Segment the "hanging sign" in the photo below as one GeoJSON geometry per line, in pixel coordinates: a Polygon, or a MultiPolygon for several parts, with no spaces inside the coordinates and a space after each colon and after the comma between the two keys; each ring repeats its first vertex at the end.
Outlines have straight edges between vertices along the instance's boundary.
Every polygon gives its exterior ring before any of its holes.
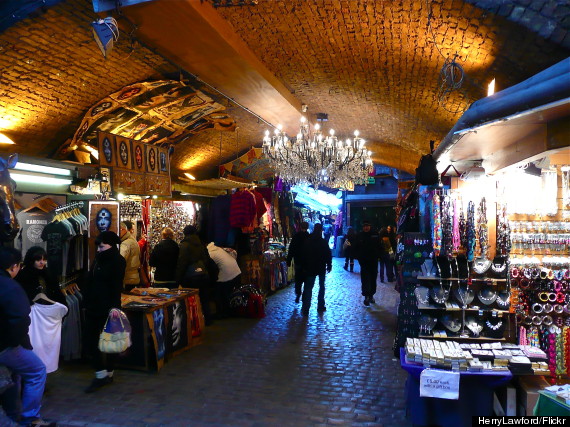
{"type": "Polygon", "coordinates": [[[443,399],[458,400],[459,396],[459,391],[460,373],[456,372],[432,369],[425,369],[421,372],[420,379],[420,397],[430,397],[443,399]]]}

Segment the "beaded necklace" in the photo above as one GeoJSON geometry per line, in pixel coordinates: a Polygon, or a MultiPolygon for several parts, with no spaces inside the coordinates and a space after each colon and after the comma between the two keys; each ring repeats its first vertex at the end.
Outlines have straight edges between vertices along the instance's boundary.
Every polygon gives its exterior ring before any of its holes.
{"type": "Polygon", "coordinates": [[[559,376],[566,374],[566,367],[564,353],[565,345],[564,347],[565,336],[562,332],[556,335],[556,374],[559,376]]]}
{"type": "Polygon", "coordinates": [[[496,324],[492,324],[488,319],[485,323],[488,329],[489,328],[491,330],[496,331],[501,328],[501,326],[504,324],[502,323],[504,322],[500,321],[496,324]]]}
{"type": "Polygon", "coordinates": [[[527,332],[527,336],[528,344],[531,346],[539,348],[540,346],[538,330],[536,327],[531,327],[527,332]]]}
{"type": "Polygon", "coordinates": [[[528,345],[527,335],[527,331],[525,327],[524,326],[520,326],[519,331],[519,345],[528,345]]]}
{"type": "Polygon", "coordinates": [[[467,225],[466,219],[464,214],[463,203],[460,204],[459,225],[460,243],[460,247],[464,249],[466,251],[468,246],[467,225]]]}
{"type": "Polygon", "coordinates": [[[480,202],[478,210],[478,238],[481,257],[486,258],[487,253],[488,249],[488,231],[486,211],[486,201],[484,197],[483,197],[480,202]]]}
{"type": "Polygon", "coordinates": [[[453,201],[453,230],[452,247],[453,253],[457,253],[459,251],[460,243],[460,222],[458,214],[458,202],[456,198],[453,201]]]}
{"type": "Polygon", "coordinates": [[[451,256],[453,251],[453,226],[451,212],[451,207],[450,198],[448,195],[444,195],[442,199],[441,206],[441,224],[442,234],[441,253],[444,255],[451,256]]]}
{"type": "Polygon", "coordinates": [[[474,204],[471,200],[468,204],[467,217],[467,261],[473,261],[474,257],[475,247],[476,243],[475,222],[475,209],[474,204]]]}
{"type": "Polygon", "coordinates": [[[440,199],[439,194],[435,193],[432,200],[432,213],[433,217],[432,230],[432,238],[434,254],[435,256],[439,256],[442,245],[442,240],[441,217],[441,210],[440,199]]]}

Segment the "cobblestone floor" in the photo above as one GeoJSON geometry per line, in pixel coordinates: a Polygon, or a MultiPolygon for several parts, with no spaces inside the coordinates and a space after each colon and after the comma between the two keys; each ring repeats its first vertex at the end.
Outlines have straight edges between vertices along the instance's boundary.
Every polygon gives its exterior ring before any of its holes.
{"type": "Polygon", "coordinates": [[[300,315],[300,304],[295,304],[293,286],[283,289],[270,297],[266,308],[267,316],[259,320],[237,318],[220,320],[207,328],[204,343],[172,359],[158,374],[122,370],[116,371],[114,384],[87,396],[82,390],[91,380],[92,373],[87,364],[63,364],[57,372],[49,375],[42,413],[44,418],[58,420],[61,426],[230,426],[242,427],[285,426],[408,426],[405,416],[404,389],[405,374],[393,357],[391,347],[394,333],[396,308],[398,297],[391,284],[379,284],[375,305],[364,307],[360,293],[360,275],[343,271],[341,259],[335,259],[332,273],[327,275],[326,312],[320,316],[316,311],[316,284],[310,314],[306,319],[300,315]]]}

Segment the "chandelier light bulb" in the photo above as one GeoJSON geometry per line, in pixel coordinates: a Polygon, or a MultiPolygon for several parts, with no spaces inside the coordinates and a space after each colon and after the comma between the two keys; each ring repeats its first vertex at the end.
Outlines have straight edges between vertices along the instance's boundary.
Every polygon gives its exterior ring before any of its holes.
{"type": "Polygon", "coordinates": [[[269,137],[270,131],[269,130],[265,130],[265,136],[268,137],[269,137]]]}
{"type": "Polygon", "coordinates": [[[334,129],[330,129],[329,132],[330,135],[333,136],[334,136],[335,133],[334,129]]]}
{"type": "Polygon", "coordinates": [[[283,128],[281,124],[278,124],[277,128],[279,131],[280,132],[281,132],[283,128]]]}
{"type": "Polygon", "coordinates": [[[302,115],[300,120],[303,125],[306,121],[306,118],[303,116],[302,115]]]}
{"type": "Polygon", "coordinates": [[[357,137],[359,136],[359,131],[357,130],[354,131],[354,136],[357,137]]]}
{"type": "Polygon", "coordinates": [[[367,154],[369,157],[371,156],[372,152],[370,151],[368,151],[367,154]]]}
{"type": "Polygon", "coordinates": [[[317,122],[314,127],[315,131],[319,131],[320,130],[320,126],[317,122]]]}

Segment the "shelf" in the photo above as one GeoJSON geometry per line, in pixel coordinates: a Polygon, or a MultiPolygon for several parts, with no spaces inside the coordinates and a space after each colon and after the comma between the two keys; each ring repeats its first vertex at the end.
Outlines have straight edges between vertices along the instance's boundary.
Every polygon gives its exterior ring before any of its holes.
{"type": "MultiPolygon", "coordinates": [[[[438,307],[424,306],[420,306],[418,305],[417,309],[422,310],[434,310],[455,311],[460,312],[463,310],[460,308],[454,308],[438,307]]],[[[470,311],[477,312],[483,310],[481,311],[488,312],[492,312],[494,311],[500,313],[509,313],[509,310],[487,309],[468,308],[464,310],[467,311],[465,312],[470,311]]]]}
{"type": "Polygon", "coordinates": [[[506,338],[500,338],[478,337],[468,337],[464,338],[460,337],[436,337],[432,335],[418,335],[418,338],[429,339],[441,339],[446,340],[469,341],[506,341],[506,338]]]}
{"type": "MultiPolygon", "coordinates": [[[[470,279],[459,278],[443,278],[431,276],[418,276],[414,279],[418,280],[447,281],[466,281],[470,279]]],[[[480,279],[474,278],[470,280],[474,281],[472,282],[505,282],[508,280],[506,279],[502,279],[488,278],[480,279]]]]}

